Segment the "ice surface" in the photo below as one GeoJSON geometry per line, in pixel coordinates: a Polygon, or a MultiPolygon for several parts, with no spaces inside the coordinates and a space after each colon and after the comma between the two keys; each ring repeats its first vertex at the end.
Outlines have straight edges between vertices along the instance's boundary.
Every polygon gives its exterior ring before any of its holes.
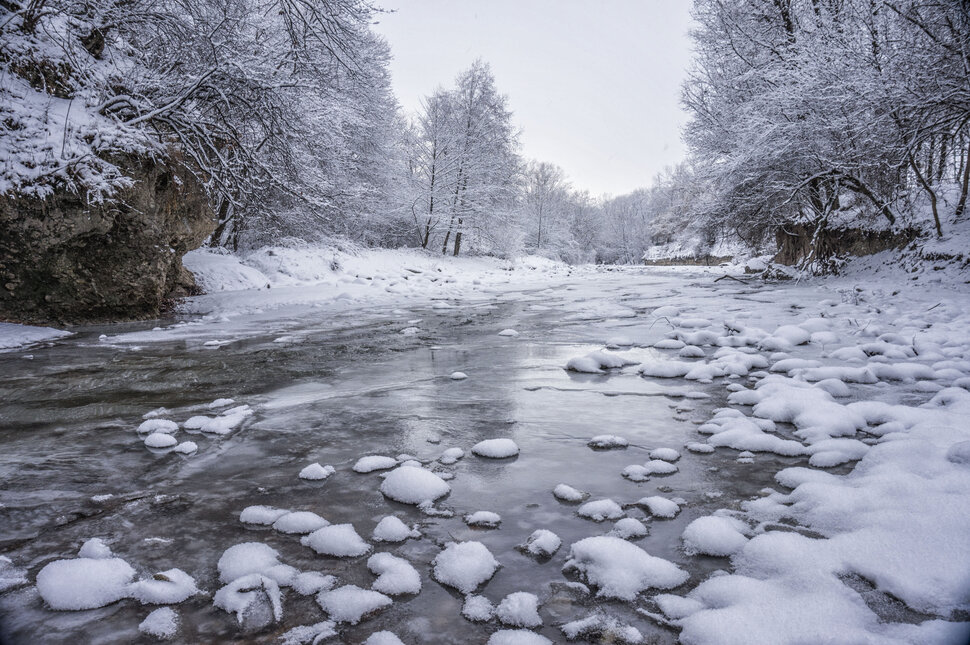
{"type": "Polygon", "coordinates": [[[417,594],[421,589],[421,582],[419,573],[408,561],[388,553],[377,553],[368,558],[367,565],[370,571],[379,577],[372,584],[372,589],[388,595],[417,594]]]}
{"type": "Polygon", "coordinates": [[[338,557],[356,557],[366,554],[371,550],[371,546],[361,538],[351,523],[324,526],[301,538],[301,544],[309,547],[320,554],[338,557]]]}
{"type": "Polygon", "coordinates": [[[413,466],[400,466],[386,475],[380,487],[380,491],[389,498],[402,503],[417,505],[426,502],[431,502],[449,493],[451,489],[449,485],[437,475],[426,469],[413,466]]]}
{"type": "Polygon", "coordinates": [[[622,517],[624,513],[620,505],[612,499],[607,498],[605,499],[591,501],[581,505],[577,510],[577,514],[581,516],[598,522],[609,519],[613,520],[622,517]]]}
{"type": "Polygon", "coordinates": [[[353,467],[354,471],[358,473],[366,473],[393,468],[398,464],[397,460],[391,457],[376,455],[372,455],[359,458],[353,467]]]}
{"type": "Polygon", "coordinates": [[[335,469],[332,465],[323,466],[318,463],[314,463],[305,467],[300,471],[299,476],[301,479],[312,480],[325,480],[335,473],[335,469]]]}
{"type": "Polygon", "coordinates": [[[69,332],[47,327],[38,327],[5,322],[0,322],[0,350],[7,350],[22,347],[41,342],[48,341],[73,335],[69,332]]]}
{"type": "Polygon", "coordinates": [[[564,567],[564,572],[575,571],[588,583],[598,588],[597,596],[633,601],[640,592],[651,588],[668,589],[677,587],[688,579],[688,573],[670,562],[650,555],[639,547],[621,538],[610,536],[595,536],[575,542],[570,548],[569,559],[564,567]]]}
{"type": "Polygon", "coordinates": [[[307,511],[296,511],[287,513],[279,517],[272,525],[274,529],[283,533],[294,534],[303,534],[310,533],[330,524],[329,522],[315,513],[307,511]]]}
{"type": "Polygon", "coordinates": [[[164,607],[152,611],[138,626],[139,632],[162,639],[166,639],[174,637],[178,628],[178,615],[172,608],[164,607]]]}
{"type": "Polygon", "coordinates": [[[492,577],[499,566],[498,562],[487,548],[482,543],[475,541],[458,542],[448,542],[445,547],[432,561],[434,578],[440,583],[454,588],[465,594],[470,594],[492,577]]]}
{"type": "Polygon", "coordinates": [[[502,599],[495,610],[495,615],[501,623],[509,626],[531,628],[537,627],[542,624],[542,620],[538,613],[538,596],[527,592],[513,592],[502,599]]]}
{"type": "Polygon", "coordinates": [[[394,516],[386,516],[379,521],[374,530],[372,537],[375,541],[382,542],[402,542],[410,538],[419,538],[422,534],[415,528],[410,528],[401,520],[394,516]]]}
{"type": "Polygon", "coordinates": [[[519,454],[519,448],[513,440],[506,438],[500,438],[481,441],[472,447],[472,452],[478,456],[497,459],[513,457],[519,454]]]}
{"type": "Polygon", "coordinates": [[[392,604],[391,598],[379,592],[362,589],[353,585],[348,585],[328,591],[323,591],[317,597],[318,604],[328,613],[330,618],[338,622],[345,622],[353,625],[359,623],[363,618],[392,604]]]}
{"type": "Polygon", "coordinates": [[[684,531],[683,536],[685,551],[689,554],[698,553],[713,556],[728,556],[740,550],[748,540],[745,534],[748,530],[747,524],[735,518],[724,516],[707,516],[696,519],[689,524],[684,531]]]}

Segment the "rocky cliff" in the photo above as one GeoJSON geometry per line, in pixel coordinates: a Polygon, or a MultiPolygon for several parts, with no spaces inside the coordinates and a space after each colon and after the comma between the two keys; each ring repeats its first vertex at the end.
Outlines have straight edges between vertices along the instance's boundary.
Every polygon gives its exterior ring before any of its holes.
{"type": "Polygon", "coordinates": [[[189,294],[195,288],[190,273],[181,266],[182,254],[199,246],[214,229],[215,219],[197,179],[179,165],[149,159],[129,159],[118,164],[135,184],[118,192],[109,203],[88,203],[80,196],[62,190],[45,199],[0,195],[0,320],[34,323],[61,323],[148,318],[157,315],[168,298],[189,294]]]}

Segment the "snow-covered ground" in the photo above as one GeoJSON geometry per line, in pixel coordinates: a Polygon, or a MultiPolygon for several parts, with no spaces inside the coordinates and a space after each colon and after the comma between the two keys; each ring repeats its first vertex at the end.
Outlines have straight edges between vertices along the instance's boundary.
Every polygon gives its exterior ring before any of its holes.
{"type": "Polygon", "coordinates": [[[10,429],[0,431],[0,641],[135,640],[140,632],[190,643],[240,637],[282,642],[432,642],[813,643],[963,644],[970,628],[970,295],[958,271],[928,271],[911,282],[901,271],[857,269],[846,276],[769,285],[724,268],[568,267],[546,261],[448,260],[413,252],[274,251],[243,258],[196,252],[187,260],[211,293],[188,301],[178,323],[96,327],[34,350],[35,361],[0,354],[0,414],[10,429]]]}

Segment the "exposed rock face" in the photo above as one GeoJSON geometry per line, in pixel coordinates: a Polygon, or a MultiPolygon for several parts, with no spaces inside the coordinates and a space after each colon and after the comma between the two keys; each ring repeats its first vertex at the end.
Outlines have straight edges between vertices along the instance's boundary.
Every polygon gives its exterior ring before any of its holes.
{"type": "Polygon", "coordinates": [[[906,229],[898,231],[870,231],[856,228],[848,229],[824,229],[816,238],[814,229],[801,224],[788,224],[777,229],[776,236],[778,251],[774,258],[775,262],[795,266],[809,257],[822,264],[834,257],[847,255],[852,256],[863,256],[894,248],[903,248],[917,236],[916,230],[906,229]]]}
{"type": "Polygon", "coordinates": [[[183,268],[180,260],[186,252],[199,246],[213,230],[216,222],[204,194],[195,177],[179,166],[148,159],[128,161],[122,168],[136,183],[118,194],[110,204],[87,204],[82,197],[62,191],[45,200],[15,196],[0,196],[0,319],[31,323],[74,322],[147,318],[157,315],[167,297],[190,294],[194,288],[190,273],[183,268]]]}

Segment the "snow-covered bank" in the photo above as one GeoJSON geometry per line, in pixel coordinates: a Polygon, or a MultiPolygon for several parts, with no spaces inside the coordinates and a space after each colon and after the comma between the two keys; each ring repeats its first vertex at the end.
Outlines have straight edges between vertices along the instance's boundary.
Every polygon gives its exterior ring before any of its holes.
{"type": "Polygon", "coordinates": [[[70,332],[47,327],[42,327],[0,322],[0,351],[19,348],[72,335],[70,332]]]}
{"type": "MultiPolygon", "coordinates": [[[[491,289],[514,283],[520,285],[578,271],[592,271],[593,267],[575,269],[563,263],[536,256],[525,256],[511,261],[488,257],[454,257],[413,249],[367,249],[356,247],[264,247],[248,253],[232,254],[210,249],[201,249],[187,253],[183,262],[193,273],[207,295],[189,299],[182,304],[181,311],[188,313],[231,315],[290,305],[318,304],[327,302],[372,303],[405,298],[433,298],[439,300],[480,296],[491,289]]],[[[443,309],[448,304],[442,301],[439,305],[443,309]]]]}

